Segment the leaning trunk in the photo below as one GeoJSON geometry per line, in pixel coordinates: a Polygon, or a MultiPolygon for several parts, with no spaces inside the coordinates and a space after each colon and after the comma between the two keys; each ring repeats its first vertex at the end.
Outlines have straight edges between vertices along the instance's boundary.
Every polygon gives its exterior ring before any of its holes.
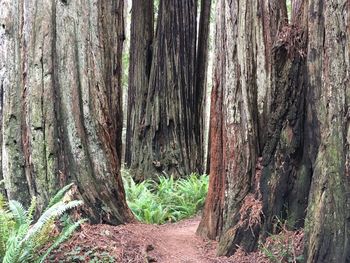
{"type": "Polygon", "coordinates": [[[132,215],[127,207],[120,172],[121,138],[122,123],[120,77],[122,44],[124,39],[123,24],[123,1],[89,1],[1,0],[1,22],[3,28],[0,45],[0,58],[7,63],[1,64],[0,77],[3,89],[2,149],[3,157],[2,168],[5,179],[8,197],[27,204],[31,196],[37,196],[39,207],[43,208],[53,194],[63,185],[72,181],[76,183],[78,191],[85,203],[85,212],[94,223],[105,222],[115,224],[132,220],[132,215]]]}

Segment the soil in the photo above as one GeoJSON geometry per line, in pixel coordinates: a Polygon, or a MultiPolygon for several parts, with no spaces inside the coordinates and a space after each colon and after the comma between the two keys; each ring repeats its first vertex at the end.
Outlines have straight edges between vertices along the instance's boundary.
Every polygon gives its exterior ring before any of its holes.
{"type": "Polygon", "coordinates": [[[197,217],[176,223],[161,225],[147,225],[139,223],[116,226],[104,225],[83,225],[81,231],[75,233],[73,237],[67,242],[62,245],[52,254],[47,262],[99,262],[142,263],[149,262],[172,263],[204,263],[255,262],[270,262],[259,252],[247,254],[242,251],[238,251],[235,256],[230,258],[224,257],[219,258],[215,256],[216,242],[203,239],[195,234],[195,233],[201,218],[197,217]]]}

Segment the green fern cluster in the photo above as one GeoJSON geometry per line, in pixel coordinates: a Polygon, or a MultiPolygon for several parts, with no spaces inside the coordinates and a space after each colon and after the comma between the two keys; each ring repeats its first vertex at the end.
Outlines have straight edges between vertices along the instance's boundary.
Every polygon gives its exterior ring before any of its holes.
{"type": "Polygon", "coordinates": [[[53,249],[57,247],[63,242],[68,239],[71,235],[85,220],[80,220],[76,222],[72,222],[66,219],[63,228],[60,232],[56,227],[55,221],[64,215],[66,211],[79,206],[83,203],[77,200],[67,201],[63,200],[66,193],[72,186],[72,183],[59,191],[51,200],[47,208],[36,222],[33,224],[33,215],[36,208],[36,200],[34,197],[28,210],[26,210],[18,201],[10,200],[7,204],[2,196],[0,196],[0,262],[6,263],[33,262],[43,262],[53,249]]]}
{"type": "Polygon", "coordinates": [[[124,170],[123,177],[127,200],[129,206],[139,221],[152,224],[162,224],[168,222],[174,222],[194,215],[203,207],[208,188],[208,176],[204,175],[200,176],[194,174],[182,179],[176,180],[172,177],[168,178],[164,177],[159,177],[157,182],[152,180],[147,180],[140,183],[136,184],[128,173],[124,170]]]}

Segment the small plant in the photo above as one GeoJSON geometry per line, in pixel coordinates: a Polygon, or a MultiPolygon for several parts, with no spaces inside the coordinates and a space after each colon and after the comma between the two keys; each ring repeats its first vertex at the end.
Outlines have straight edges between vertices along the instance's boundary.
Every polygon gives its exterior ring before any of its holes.
{"type": "Polygon", "coordinates": [[[25,210],[23,206],[18,201],[10,200],[7,204],[2,196],[0,196],[0,262],[6,263],[29,262],[44,262],[48,255],[63,242],[68,239],[71,235],[85,220],[80,220],[76,222],[72,222],[68,219],[64,220],[62,229],[60,232],[55,223],[57,219],[61,218],[67,211],[81,205],[82,201],[75,200],[71,201],[63,201],[65,195],[71,188],[73,184],[70,184],[62,189],[50,200],[49,205],[37,221],[33,224],[33,215],[36,208],[36,198],[32,199],[29,209],[25,210]]]}
{"type": "Polygon", "coordinates": [[[195,215],[204,205],[205,199],[208,189],[208,176],[204,175],[200,176],[193,174],[185,178],[176,180],[172,177],[167,178],[163,176],[159,177],[157,182],[152,180],[146,180],[138,184],[134,182],[130,175],[124,172],[124,184],[128,204],[138,220],[145,223],[158,224],[162,224],[168,222],[174,222],[195,215]]]}
{"type": "Polygon", "coordinates": [[[272,262],[275,263],[288,262],[292,263],[303,262],[303,239],[304,235],[302,230],[294,231],[287,230],[286,223],[282,223],[277,217],[277,223],[276,228],[280,229],[279,233],[274,235],[270,235],[266,240],[264,244],[262,243],[259,244],[259,248],[260,252],[272,262]]]}
{"type": "MultiPolygon", "coordinates": [[[[106,251],[96,248],[88,249],[77,246],[71,251],[67,253],[65,253],[67,263],[68,262],[76,262],[101,263],[99,262],[108,263],[113,263],[117,262],[115,258],[106,251]]],[[[49,259],[49,262],[56,262],[54,257],[53,259],[49,259]]]]}

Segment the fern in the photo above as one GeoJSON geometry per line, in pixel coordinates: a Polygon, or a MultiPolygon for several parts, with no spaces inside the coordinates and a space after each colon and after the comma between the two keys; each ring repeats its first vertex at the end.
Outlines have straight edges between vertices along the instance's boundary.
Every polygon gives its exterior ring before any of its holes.
{"type": "Polygon", "coordinates": [[[27,212],[27,216],[26,220],[29,225],[32,222],[34,213],[36,208],[36,197],[34,196],[31,201],[30,207],[29,208],[27,212]]]}
{"type": "Polygon", "coordinates": [[[61,201],[62,201],[62,200],[67,192],[71,189],[74,184],[72,183],[64,187],[56,193],[56,195],[52,198],[51,199],[49,203],[47,208],[49,208],[61,201]]]}
{"type": "Polygon", "coordinates": [[[44,255],[41,256],[38,261],[39,262],[41,263],[44,262],[48,255],[62,243],[67,240],[69,239],[69,238],[79,226],[85,222],[86,222],[85,218],[74,223],[67,225],[62,231],[60,235],[56,238],[54,242],[47,250],[44,255]]]}
{"type": "Polygon", "coordinates": [[[5,208],[5,199],[0,193],[0,210],[6,209],[5,208]]]}
{"type": "Polygon", "coordinates": [[[172,176],[168,177],[162,176],[158,178],[156,182],[152,180],[146,180],[138,184],[135,183],[127,171],[123,170],[123,177],[125,190],[128,204],[131,209],[138,220],[147,223],[151,223],[162,224],[171,221],[176,221],[194,215],[197,211],[203,207],[208,187],[208,176],[204,175],[200,176],[193,174],[183,179],[175,180],[172,176]]]}
{"type": "Polygon", "coordinates": [[[17,201],[13,200],[10,200],[9,203],[9,207],[12,214],[18,226],[25,224],[26,224],[27,220],[27,212],[24,208],[22,204],[17,201]]]}
{"type": "Polygon", "coordinates": [[[15,225],[15,222],[11,213],[9,212],[5,203],[5,199],[0,195],[0,263],[2,260],[2,258],[5,253],[7,240],[9,239],[11,232],[15,225]]]}
{"type": "Polygon", "coordinates": [[[12,200],[8,202],[8,209],[4,200],[0,195],[0,262],[7,263],[32,262],[43,262],[53,249],[66,240],[84,221],[84,220],[67,224],[60,233],[57,229],[55,222],[59,218],[69,210],[81,205],[81,201],[75,200],[68,202],[62,201],[66,193],[72,186],[72,184],[65,187],[56,194],[51,200],[49,205],[34,225],[32,225],[33,215],[36,208],[36,199],[33,198],[29,209],[25,210],[19,202],[12,200]]]}
{"type": "Polygon", "coordinates": [[[3,263],[10,263],[17,262],[19,246],[19,242],[20,242],[17,236],[15,235],[11,235],[8,240],[6,244],[6,252],[3,258],[3,263]]]}
{"type": "Polygon", "coordinates": [[[46,222],[38,234],[33,237],[31,241],[33,244],[33,248],[34,250],[38,249],[46,244],[50,243],[56,237],[51,233],[53,233],[56,227],[55,224],[55,218],[52,218],[46,222]]]}
{"type": "Polygon", "coordinates": [[[35,224],[34,224],[28,232],[24,239],[25,240],[35,237],[43,227],[50,219],[59,217],[68,210],[75,208],[81,205],[82,205],[82,201],[75,200],[68,203],[67,204],[61,201],[55,204],[45,211],[35,224]]]}

